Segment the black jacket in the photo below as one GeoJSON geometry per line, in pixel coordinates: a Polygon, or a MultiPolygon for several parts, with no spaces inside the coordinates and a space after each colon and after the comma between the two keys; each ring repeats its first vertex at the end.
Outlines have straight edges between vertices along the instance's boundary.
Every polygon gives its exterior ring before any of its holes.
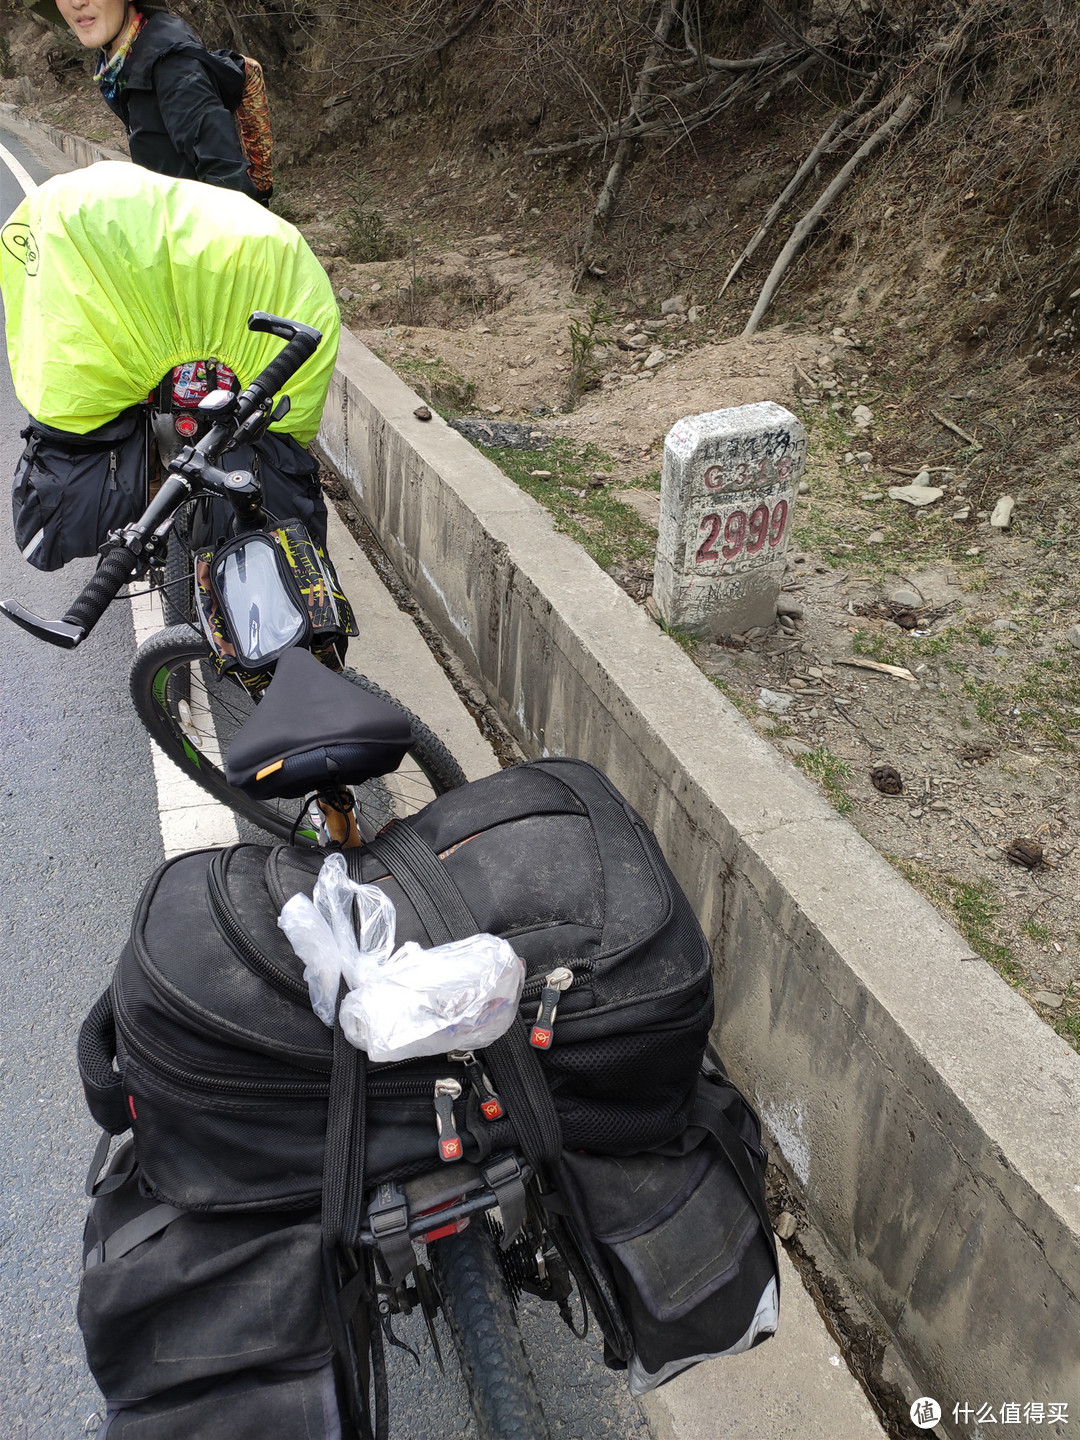
{"type": "Polygon", "coordinates": [[[157,11],[148,17],[122,68],[120,89],[109,103],[126,127],[132,161],[154,171],[179,178],[196,179],[257,197],[249,177],[233,114],[245,87],[241,60],[206,51],[193,31],[175,15],[157,11]]]}

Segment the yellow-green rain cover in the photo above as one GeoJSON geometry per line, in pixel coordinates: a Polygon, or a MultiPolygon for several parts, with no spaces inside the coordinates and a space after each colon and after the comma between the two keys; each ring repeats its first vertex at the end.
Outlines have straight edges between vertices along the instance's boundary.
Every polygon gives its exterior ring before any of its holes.
{"type": "Polygon", "coordinates": [[[31,416],[53,427],[83,435],[150,393],[175,364],[212,357],[231,367],[245,387],[284,346],[280,338],[247,330],[248,315],[259,309],[310,325],[323,332],[323,343],[284,388],[293,408],[275,428],[307,444],[316,433],[336,357],[340,321],[331,285],[319,262],[297,229],[240,193],[194,181],[171,179],[126,162],[104,162],[51,179],[24,200],[0,231],[0,286],[5,304],[8,353],[16,394],[31,416]]]}

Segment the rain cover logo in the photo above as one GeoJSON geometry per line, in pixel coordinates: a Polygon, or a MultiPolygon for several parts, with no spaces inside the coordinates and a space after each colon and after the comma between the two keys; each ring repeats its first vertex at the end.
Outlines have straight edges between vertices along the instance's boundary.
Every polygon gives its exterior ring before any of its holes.
{"type": "Polygon", "coordinates": [[[38,274],[39,259],[38,246],[29,227],[23,223],[14,222],[6,225],[0,233],[0,238],[5,249],[25,267],[29,276],[38,274]]]}

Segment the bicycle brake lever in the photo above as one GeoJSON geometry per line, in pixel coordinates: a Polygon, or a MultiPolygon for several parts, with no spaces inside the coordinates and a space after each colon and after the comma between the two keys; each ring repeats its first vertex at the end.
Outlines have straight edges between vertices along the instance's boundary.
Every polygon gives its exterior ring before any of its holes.
{"type": "Polygon", "coordinates": [[[44,620],[30,612],[13,599],[0,602],[0,611],[21,628],[37,638],[65,649],[74,649],[82,642],[87,632],[83,627],[64,621],[52,621],[44,620]]]}

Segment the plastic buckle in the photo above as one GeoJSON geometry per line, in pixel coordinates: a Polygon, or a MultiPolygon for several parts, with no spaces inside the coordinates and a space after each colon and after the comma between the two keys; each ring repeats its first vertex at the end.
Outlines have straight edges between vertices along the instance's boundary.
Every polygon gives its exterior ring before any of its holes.
{"type": "Polygon", "coordinates": [[[373,1236],[378,1243],[400,1232],[407,1232],[409,1225],[408,1203],[402,1191],[391,1182],[386,1182],[377,1188],[375,1200],[369,1205],[368,1214],[369,1225],[373,1236]]]}

